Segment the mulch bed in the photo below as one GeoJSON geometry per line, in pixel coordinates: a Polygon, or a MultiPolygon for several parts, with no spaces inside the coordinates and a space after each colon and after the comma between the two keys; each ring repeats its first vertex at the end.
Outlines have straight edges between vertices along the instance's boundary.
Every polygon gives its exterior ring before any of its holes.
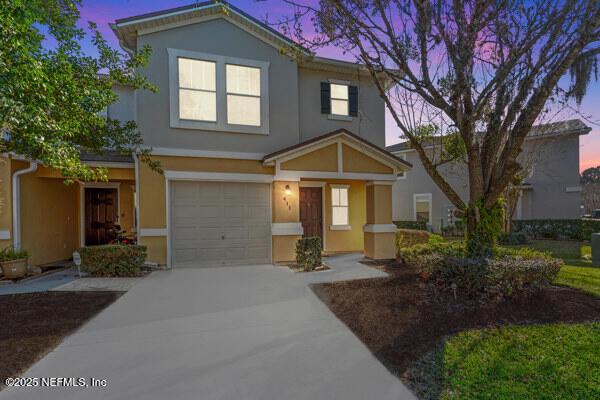
{"type": "Polygon", "coordinates": [[[446,302],[432,301],[427,290],[421,287],[417,272],[412,266],[395,264],[377,267],[391,274],[388,278],[371,279],[318,284],[312,286],[315,293],[354,333],[389,370],[398,377],[406,378],[405,374],[411,365],[436,348],[442,340],[450,335],[469,329],[518,324],[568,322],[582,322],[600,319],[600,297],[594,297],[578,290],[564,287],[551,287],[533,298],[510,301],[491,306],[481,306],[476,303],[446,302]]]}
{"type": "Polygon", "coordinates": [[[0,391],[4,386],[5,377],[17,377],[38,360],[51,351],[62,341],[64,337],[72,333],[87,321],[116,300],[123,293],[115,292],[46,292],[40,293],[5,295],[0,296],[0,391]]]}

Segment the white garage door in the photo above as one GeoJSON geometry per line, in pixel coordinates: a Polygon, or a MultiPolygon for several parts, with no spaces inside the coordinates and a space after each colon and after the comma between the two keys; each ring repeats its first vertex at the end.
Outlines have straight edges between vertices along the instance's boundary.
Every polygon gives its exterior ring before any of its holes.
{"type": "Polygon", "coordinates": [[[171,243],[173,267],[236,265],[270,263],[271,248],[270,215],[270,184],[256,183],[195,182],[171,181],[171,243]]]}

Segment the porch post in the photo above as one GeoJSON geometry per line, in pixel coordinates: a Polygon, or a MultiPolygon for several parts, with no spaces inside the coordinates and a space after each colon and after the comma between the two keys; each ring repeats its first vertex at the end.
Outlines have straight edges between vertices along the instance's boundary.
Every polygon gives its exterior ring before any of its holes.
{"type": "Polygon", "coordinates": [[[303,231],[300,220],[299,203],[300,196],[299,189],[299,182],[295,181],[274,181],[272,188],[272,258],[273,262],[283,262],[295,260],[295,248],[297,240],[302,237],[303,231]]]}
{"type": "Polygon", "coordinates": [[[366,203],[367,210],[366,223],[363,228],[364,234],[364,253],[366,257],[373,259],[392,259],[396,257],[395,235],[396,227],[392,221],[392,181],[372,181],[367,182],[366,193],[367,198],[366,203]]]}

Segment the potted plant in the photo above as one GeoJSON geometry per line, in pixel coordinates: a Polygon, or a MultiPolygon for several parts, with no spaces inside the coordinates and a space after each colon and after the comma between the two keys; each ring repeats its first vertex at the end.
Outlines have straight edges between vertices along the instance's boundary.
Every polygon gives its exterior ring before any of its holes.
{"type": "Polygon", "coordinates": [[[17,250],[11,247],[8,247],[0,251],[0,266],[5,277],[9,279],[16,279],[25,277],[27,272],[28,258],[28,253],[24,250],[17,250]]]}

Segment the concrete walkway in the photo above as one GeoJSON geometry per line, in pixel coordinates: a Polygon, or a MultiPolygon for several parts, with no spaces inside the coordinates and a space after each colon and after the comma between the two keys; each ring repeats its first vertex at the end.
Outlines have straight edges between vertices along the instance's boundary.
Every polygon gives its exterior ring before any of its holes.
{"type": "Polygon", "coordinates": [[[17,294],[44,292],[76,280],[80,277],[77,268],[73,267],[45,274],[26,281],[17,283],[0,285],[0,295],[17,294]]]}
{"type": "Polygon", "coordinates": [[[296,275],[288,269],[271,265],[188,269],[155,272],[138,284],[24,374],[30,377],[78,377],[107,379],[105,388],[44,388],[8,388],[0,393],[0,399],[109,399],[296,400],[356,400],[414,399],[413,395],[375,359],[365,346],[317,299],[306,284],[313,281],[382,276],[381,272],[357,263],[358,256],[328,258],[332,271],[296,275]]]}
{"type": "Polygon", "coordinates": [[[131,289],[136,284],[140,282],[145,277],[131,277],[133,278],[125,277],[114,278],[96,277],[84,277],[64,284],[60,286],[49,289],[52,291],[120,291],[125,292],[131,289]]]}

